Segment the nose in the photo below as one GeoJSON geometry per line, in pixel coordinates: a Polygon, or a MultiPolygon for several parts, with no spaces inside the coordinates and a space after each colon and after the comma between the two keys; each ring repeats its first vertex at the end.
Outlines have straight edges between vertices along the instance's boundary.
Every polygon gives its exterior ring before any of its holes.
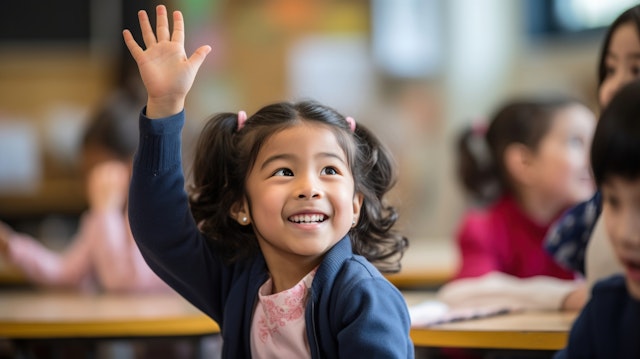
{"type": "Polygon", "coordinates": [[[613,89],[613,93],[615,93],[621,88],[625,85],[635,80],[636,76],[629,70],[625,70],[623,71],[619,71],[619,75],[615,77],[614,82],[613,89]]]}
{"type": "Polygon", "coordinates": [[[320,198],[322,195],[318,180],[312,175],[308,174],[306,175],[299,176],[297,183],[296,192],[296,197],[299,199],[309,199],[320,198]]]}
{"type": "Polygon", "coordinates": [[[613,77],[609,81],[609,85],[602,89],[603,92],[600,100],[602,106],[606,106],[610,101],[618,90],[625,85],[635,79],[634,75],[630,70],[622,70],[617,71],[613,77]]]}

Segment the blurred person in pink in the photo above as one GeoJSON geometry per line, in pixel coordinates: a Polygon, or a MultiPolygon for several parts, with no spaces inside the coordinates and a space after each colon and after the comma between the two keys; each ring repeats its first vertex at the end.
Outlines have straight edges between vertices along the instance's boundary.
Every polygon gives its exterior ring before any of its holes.
{"type": "Polygon", "coordinates": [[[82,138],[81,163],[85,179],[88,209],[81,217],[78,231],[65,250],[61,252],[46,247],[42,242],[23,233],[17,233],[5,223],[0,222],[0,255],[23,272],[28,280],[40,286],[51,288],[76,289],[87,291],[126,292],[143,292],[172,291],[169,287],[152,272],[143,259],[133,239],[126,213],[126,205],[130,178],[132,157],[137,145],[138,131],[136,124],[129,119],[138,113],[139,103],[130,91],[117,91],[91,119],[82,138]]]}

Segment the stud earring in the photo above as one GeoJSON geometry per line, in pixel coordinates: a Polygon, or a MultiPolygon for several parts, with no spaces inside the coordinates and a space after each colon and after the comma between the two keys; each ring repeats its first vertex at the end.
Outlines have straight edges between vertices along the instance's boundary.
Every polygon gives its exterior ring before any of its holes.
{"type": "Polygon", "coordinates": [[[241,220],[243,224],[246,224],[248,219],[246,216],[243,216],[241,220]]]}
{"type": "Polygon", "coordinates": [[[352,228],[356,226],[356,222],[354,219],[352,222],[352,228]]]}

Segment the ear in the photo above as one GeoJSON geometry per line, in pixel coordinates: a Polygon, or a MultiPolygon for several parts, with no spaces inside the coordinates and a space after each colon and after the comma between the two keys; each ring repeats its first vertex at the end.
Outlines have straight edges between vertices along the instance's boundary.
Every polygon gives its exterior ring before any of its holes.
{"type": "Polygon", "coordinates": [[[242,199],[231,206],[230,212],[230,216],[236,220],[239,224],[243,225],[248,225],[251,223],[251,219],[248,208],[249,208],[248,203],[246,199],[242,199]]]}
{"type": "Polygon", "coordinates": [[[521,184],[528,185],[531,181],[535,180],[533,164],[533,154],[527,146],[519,143],[514,143],[507,146],[504,153],[504,157],[505,167],[512,180],[516,182],[515,184],[521,184]]]}
{"type": "Polygon", "coordinates": [[[356,226],[359,221],[360,215],[360,213],[362,206],[364,198],[363,194],[359,192],[356,192],[353,199],[353,221],[352,228],[356,226]]]}

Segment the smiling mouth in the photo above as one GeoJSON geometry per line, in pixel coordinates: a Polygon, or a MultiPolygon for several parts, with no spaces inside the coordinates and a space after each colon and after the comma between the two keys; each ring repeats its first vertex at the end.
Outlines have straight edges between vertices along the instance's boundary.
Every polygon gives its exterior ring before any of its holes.
{"type": "Polygon", "coordinates": [[[321,223],[325,221],[326,220],[326,216],[322,214],[307,214],[303,215],[294,215],[288,218],[289,221],[295,223],[321,223]]]}
{"type": "Polygon", "coordinates": [[[625,261],[624,260],[624,264],[630,268],[634,270],[640,270],[640,264],[639,262],[625,261]]]}

